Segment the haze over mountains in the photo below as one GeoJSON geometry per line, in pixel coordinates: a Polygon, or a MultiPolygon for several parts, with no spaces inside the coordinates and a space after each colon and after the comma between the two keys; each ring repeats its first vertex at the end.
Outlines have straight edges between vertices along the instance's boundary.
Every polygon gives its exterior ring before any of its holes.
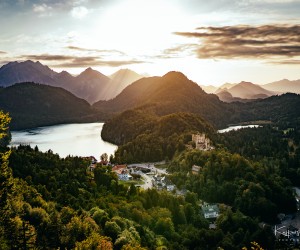
{"type": "Polygon", "coordinates": [[[263,85],[261,86],[264,88],[271,91],[284,92],[288,92],[300,94],[300,79],[298,80],[291,81],[287,79],[283,79],[283,80],[278,81],[263,85]]]}
{"type": "Polygon", "coordinates": [[[290,81],[285,79],[278,81],[274,82],[263,85],[261,85],[243,81],[239,83],[226,83],[218,87],[210,85],[206,86],[201,85],[204,91],[208,93],[216,94],[222,101],[227,102],[239,101],[243,102],[255,99],[261,99],[269,97],[273,95],[277,95],[290,92],[291,93],[295,93],[300,94],[300,80],[290,81]]]}
{"type": "Polygon", "coordinates": [[[119,70],[110,77],[106,76],[99,72],[90,68],[88,68],[79,75],[75,77],[65,71],[58,73],[49,68],[50,67],[44,65],[39,62],[34,62],[29,60],[22,62],[12,62],[5,65],[0,68],[0,86],[5,87],[10,86],[16,83],[27,82],[33,82],[57,87],[61,87],[69,91],[77,96],[86,100],[91,104],[100,100],[108,100],[115,97],[118,94],[129,84],[143,77],[140,75],[130,70],[126,69],[119,70]]]}
{"type": "Polygon", "coordinates": [[[200,114],[212,122],[218,123],[227,113],[225,106],[217,97],[218,96],[205,93],[198,84],[190,80],[183,74],[179,72],[170,72],[161,77],[150,77],[141,79],[133,83],[126,88],[115,98],[106,102],[102,101],[96,103],[92,106],[98,110],[105,113],[116,113],[130,109],[142,107],[148,111],[146,112],[154,112],[155,114],[162,115],[178,112],[188,112],[200,114]]]}
{"type": "MultiPolygon", "coordinates": [[[[124,90],[127,86],[144,77],[128,69],[122,69],[109,76],[107,76],[91,68],[88,68],[77,76],[73,76],[66,71],[58,73],[37,61],[35,62],[29,60],[22,62],[11,62],[5,65],[0,68],[0,86],[5,87],[10,86],[16,83],[27,82],[33,82],[58,87],[64,88],[78,97],[86,100],[91,104],[100,101],[109,100],[114,98],[124,90]]],[[[217,95],[221,101],[228,102],[232,102],[236,101],[245,102],[255,99],[262,99],[271,96],[289,92],[294,93],[300,93],[300,80],[291,81],[285,79],[278,81],[263,85],[243,81],[239,83],[226,83],[219,87],[213,86],[208,86],[200,85],[203,90],[208,93],[212,93],[217,95]]]]}
{"type": "MultiPolygon", "coordinates": [[[[180,112],[190,113],[199,115],[212,124],[215,128],[223,128],[229,124],[259,120],[265,120],[272,121],[278,119],[283,120],[291,115],[294,117],[299,117],[298,111],[300,96],[295,94],[275,96],[261,100],[254,100],[248,103],[242,103],[238,102],[228,103],[222,102],[215,94],[206,94],[198,84],[190,80],[183,74],[179,72],[170,72],[161,77],[149,77],[138,80],[128,86],[116,97],[107,101],[100,101],[91,106],[88,102],[77,97],[64,89],[43,84],[25,83],[16,84],[10,87],[0,88],[0,109],[10,113],[12,117],[12,129],[21,129],[68,122],[77,122],[106,121],[116,115],[120,114],[129,110],[138,110],[137,114],[151,114],[159,117],[180,112]]],[[[100,78],[106,78],[102,74],[91,69],[87,69],[78,78],[83,78],[89,80],[85,75],[89,76],[94,75],[100,78]]],[[[145,122],[145,119],[138,115],[135,120],[145,122]]],[[[64,72],[59,75],[68,78],[68,74],[64,72]]],[[[115,121],[125,125],[116,116],[115,121]]],[[[120,116],[121,120],[123,121],[124,116],[120,116]]]]}

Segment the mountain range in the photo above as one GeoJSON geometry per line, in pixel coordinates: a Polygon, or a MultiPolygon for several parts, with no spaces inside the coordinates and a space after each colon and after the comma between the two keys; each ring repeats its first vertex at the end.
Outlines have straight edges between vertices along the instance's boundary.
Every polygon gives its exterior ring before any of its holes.
{"type": "Polygon", "coordinates": [[[275,91],[283,93],[285,93],[287,92],[300,94],[300,79],[291,81],[287,79],[283,79],[283,80],[273,82],[268,84],[262,85],[263,88],[271,91],[275,91]]]}
{"type": "MultiPolygon", "coordinates": [[[[58,87],[64,88],[78,97],[86,100],[91,104],[99,101],[103,101],[113,99],[124,90],[127,86],[144,77],[128,69],[122,69],[109,76],[107,76],[89,67],[76,77],[65,71],[58,73],[39,62],[34,62],[29,60],[22,62],[11,62],[5,65],[0,68],[0,86],[5,87],[10,86],[16,83],[27,82],[33,82],[58,87]]],[[[261,85],[243,81],[239,83],[226,83],[219,87],[213,86],[208,86],[200,85],[206,93],[212,93],[217,95],[221,101],[228,102],[232,102],[236,101],[243,102],[247,102],[256,99],[266,98],[270,96],[289,92],[294,93],[300,93],[300,79],[292,81],[283,78],[283,80],[261,85]]]]}
{"type": "MultiPolygon", "coordinates": [[[[229,124],[259,120],[266,120],[274,122],[283,121],[287,124],[292,121],[297,121],[300,116],[298,111],[300,96],[295,94],[287,94],[279,96],[274,96],[245,103],[236,102],[230,103],[223,102],[215,94],[208,94],[197,84],[189,79],[180,72],[170,72],[161,77],[149,77],[138,80],[126,87],[121,93],[111,100],[95,102],[92,106],[86,101],[77,97],[64,89],[59,87],[48,86],[44,84],[24,83],[16,84],[12,86],[4,88],[0,88],[0,109],[10,113],[13,119],[12,126],[13,129],[29,128],[38,126],[70,122],[76,122],[105,121],[115,116],[114,121],[121,124],[125,129],[126,125],[122,121],[118,117],[125,111],[132,110],[138,115],[132,118],[137,121],[136,126],[140,126],[146,120],[139,114],[147,114],[158,117],[180,112],[191,113],[199,115],[212,124],[216,128],[223,128],[229,124]]],[[[87,69],[89,74],[99,74],[90,69],[87,69]]]]}
{"type": "Polygon", "coordinates": [[[295,93],[300,94],[300,80],[290,81],[286,79],[262,85],[252,83],[243,81],[239,83],[226,83],[218,87],[210,85],[208,86],[201,85],[201,88],[208,93],[216,94],[219,98],[221,100],[225,102],[233,102],[235,101],[246,102],[250,100],[267,98],[271,96],[286,93],[295,93]]]}
{"type": "MultiPolygon", "coordinates": [[[[269,123],[273,123],[281,127],[291,127],[298,126],[300,115],[300,95],[289,93],[280,95],[276,95],[262,99],[253,100],[245,103],[237,102],[227,103],[222,101],[215,95],[204,92],[200,86],[179,72],[170,72],[161,77],[151,77],[141,79],[133,83],[126,88],[114,99],[107,101],[101,101],[94,104],[93,107],[100,112],[114,114],[114,116],[106,122],[101,135],[108,141],[114,143],[121,144],[141,139],[139,136],[147,134],[147,131],[152,131],[158,121],[169,115],[185,114],[179,123],[168,124],[170,131],[180,123],[184,127],[184,119],[187,121],[193,120],[189,114],[198,115],[211,124],[216,128],[223,128],[231,124],[237,124],[245,122],[250,123],[255,123],[259,121],[263,121],[269,123]]],[[[248,83],[244,83],[245,88],[253,85],[248,83]]],[[[189,127],[192,128],[192,123],[189,123],[189,127]]]]}
{"type": "Polygon", "coordinates": [[[54,71],[47,66],[44,65],[39,62],[34,62],[29,60],[22,62],[12,62],[5,65],[0,68],[0,86],[5,87],[10,86],[16,83],[27,82],[32,82],[49,85],[51,86],[64,88],[78,97],[86,100],[91,104],[100,100],[108,100],[115,97],[118,94],[129,84],[143,77],[140,75],[128,69],[122,69],[116,72],[110,77],[90,68],[87,69],[77,76],[73,76],[65,71],[58,73],[54,71]]]}

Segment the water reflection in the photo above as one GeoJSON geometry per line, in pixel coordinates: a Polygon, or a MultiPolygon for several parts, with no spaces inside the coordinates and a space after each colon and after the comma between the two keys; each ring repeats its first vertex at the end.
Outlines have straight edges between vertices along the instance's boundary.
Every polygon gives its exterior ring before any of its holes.
{"type": "Polygon", "coordinates": [[[12,131],[12,137],[11,146],[17,146],[21,144],[26,145],[30,144],[33,147],[38,146],[39,150],[44,152],[50,149],[55,153],[58,153],[62,157],[66,157],[67,155],[80,156],[87,156],[94,155],[98,160],[102,153],[113,154],[117,147],[116,145],[103,141],[100,135],[104,123],[88,123],[84,124],[66,124],[43,127],[21,131],[12,131]]]}

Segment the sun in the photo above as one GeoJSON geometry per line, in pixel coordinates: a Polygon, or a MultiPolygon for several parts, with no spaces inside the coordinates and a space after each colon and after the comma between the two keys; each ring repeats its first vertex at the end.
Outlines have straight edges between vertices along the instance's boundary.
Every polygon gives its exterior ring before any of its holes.
{"type": "Polygon", "coordinates": [[[172,32],[176,31],[180,23],[180,18],[182,17],[182,13],[180,13],[180,8],[173,3],[166,2],[155,0],[150,1],[140,0],[128,0],[111,7],[99,21],[98,23],[101,31],[102,37],[99,36],[102,42],[106,41],[112,48],[118,49],[135,56],[146,55],[150,56],[162,49],[167,48],[174,42],[174,36],[172,32]]]}

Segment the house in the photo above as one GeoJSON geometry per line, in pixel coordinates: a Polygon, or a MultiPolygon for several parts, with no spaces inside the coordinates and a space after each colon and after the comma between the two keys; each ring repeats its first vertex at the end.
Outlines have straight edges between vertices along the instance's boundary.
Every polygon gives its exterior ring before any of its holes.
{"type": "Polygon", "coordinates": [[[120,174],[118,174],[118,178],[121,180],[126,181],[132,180],[134,178],[127,172],[129,171],[124,171],[120,174]]]}
{"type": "Polygon", "coordinates": [[[126,165],[117,165],[112,168],[112,171],[116,173],[119,179],[119,180],[128,181],[133,179],[133,177],[129,174],[129,170],[128,170],[126,165]]]}
{"type": "Polygon", "coordinates": [[[112,167],[112,171],[118,173],[116,174],[120,174],[123,170],[127,169],[126,165],[114,165],[116,166],[112,167]]]}
{"type": "Polygon", "coordinates": [[[157,174],[152,177],[152,184],[157,190],[161,190],[165,189],[170,192],[174,191],[176,188],[176,187],[166,176],[162,176],[157,174]]]}
{"type": "Polygon", "coordinates": [[[192,168],[192,174],[198,174],[201,169],[201,167],[196,165],[193,165],[192,168]]]}
{"type": "Polygon", "coordinates": [[[89,171],[92,172],[93,172],[97,165],[98,164],[95,164],[91,163],[89,167],[89,171]]]}
{"type": "Polygon", "coordinates": [[[203,214],[206,219],[214,219],[218,217],[219,215],[219,209],[218,205],[214,204],[204,204],[201,209],[203,214]]]}
{"type": "Polygon", "coordinates": [[[94,156],[90,156],[88,157],[83,157],[84,159],[90,161],[90,165],[88,167],[88,171],[93,172],[97,165],[97,160],[94,156]]]}

